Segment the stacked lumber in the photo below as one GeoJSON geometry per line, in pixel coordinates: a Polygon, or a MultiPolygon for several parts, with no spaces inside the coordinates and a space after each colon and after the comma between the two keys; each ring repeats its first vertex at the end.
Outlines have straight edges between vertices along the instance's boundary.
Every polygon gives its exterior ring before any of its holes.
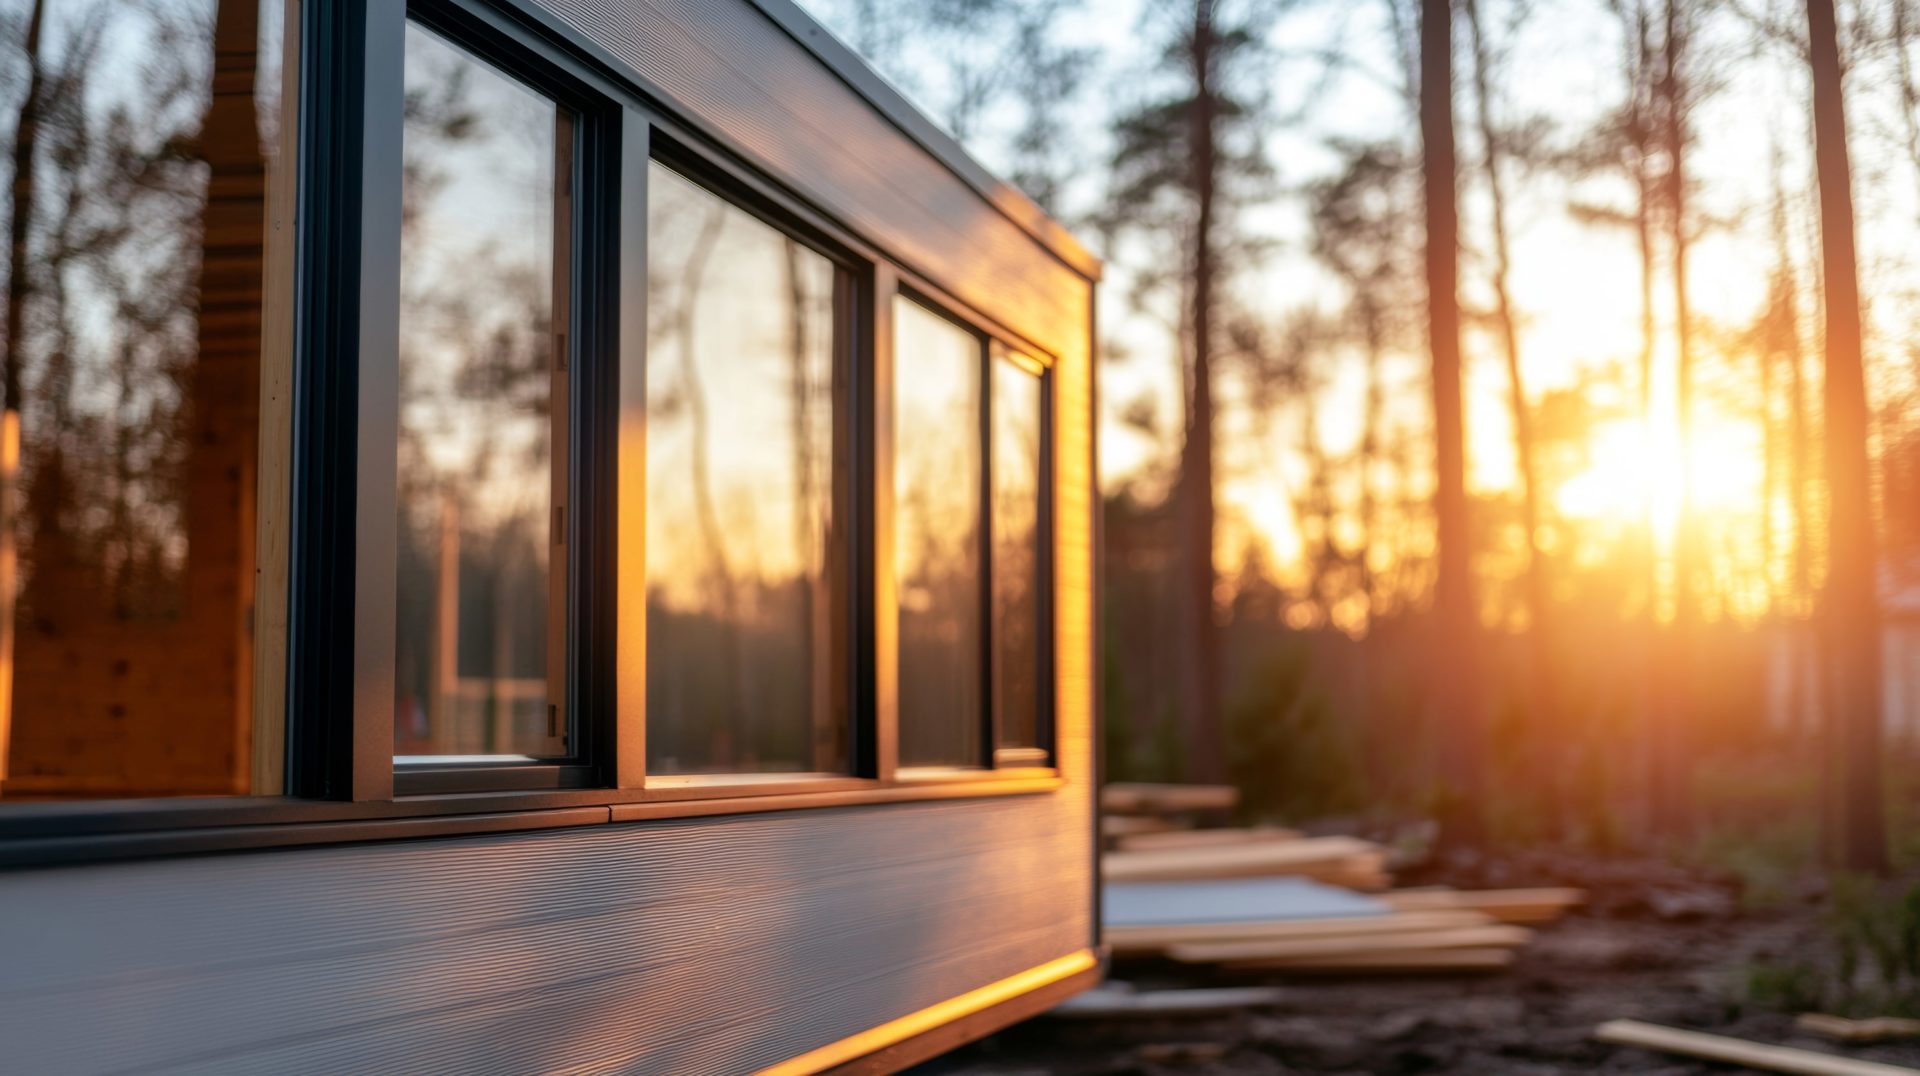
{"type": "MultiPolygon", "coordinates": [[[[1109,852],[1104,858],[1105,877],[1114,881],[1169,881],[1282,876],[1303,877],[1356,890],[1385,889],[1391,882],[1385,868],[1386,850],[1373,842],[1343,837],[1306,838],[1284,831],[1265,837],[1245,831],[1222,831],[1230,836],[1210,842],[1192,843],[1205,830],[1184,834],[1189,843],[1109,852]]],[[[1177,834],[1158,834],[1169,839],[1177,834]]]]}
{"type": "Polygon", "coordinates": [[[1118,957],[1154,956],[1179,962],[1288,975],[1491,972],[1509,966],[1538,926],[1554,921],[1583,900],[1579,889],[1545,888],[1470,892],[1444,888],[1394,890],[1385,846],[1353,837],[1310,837],[1282,828],[1193,828],[1194,815],[1232,809],[1238,796],[1226,786],[1112,785],[1103,790],[1104,820],[1105,939],[1118,957]]]}

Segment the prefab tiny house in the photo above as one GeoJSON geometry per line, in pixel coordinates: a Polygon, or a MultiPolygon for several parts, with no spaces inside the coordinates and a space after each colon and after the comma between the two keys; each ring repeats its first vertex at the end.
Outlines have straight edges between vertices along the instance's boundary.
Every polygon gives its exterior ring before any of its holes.
{"type": "Polygon", "coordinates": [[[183,0],[92,4],[0,0],[8,211],[0,538],[0,1070],[30,1072],[722,1072],[896,1068],[1046,1007],[1096,977],[1093,688],[1092,258],[1030,203],[986,173],[788,0],[183,0]]]}

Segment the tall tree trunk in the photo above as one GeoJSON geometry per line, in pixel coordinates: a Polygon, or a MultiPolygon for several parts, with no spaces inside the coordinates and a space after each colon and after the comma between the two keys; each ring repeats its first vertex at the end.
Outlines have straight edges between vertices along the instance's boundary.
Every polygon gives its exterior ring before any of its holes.
{"type": "Polygon", "coordinates": [[[1375,483],[1381,448],[1380,430],[1385,408],[1383,373],[1385,344],[1381,310],[1373,299],[1365,299],[1361,311],[1365,344],[1365,393],[1362,434],[1359,449],[1359,519],[1362,537],[1358,558],[1359,587],[1366,601],[1369,624],[1379,613],[1379,581],[1373,569],[1369,554],[1378,538],[1379,495],[1375,483]]]}
{"type": "Polygon", "coordinates": [[[16,119],[12,157],[11,208],[8,230],[8,260],[4,350],[0,360],[0,490],[0,792],[8,772],[14,672],[14,611],[18,572],[18,519],[20,507],[19,476],[25,303],[30,290],[28,278],[30,228],[34,214],[35,190],[34,166],[38,136],[38,110],[45,93],[45,76],[39,57],[45,0],[34,0],[21,46],[28,64],[27,86],[16,119]]]}
{"type": "Polygon", "coordinates": [[[1458,276],[1457,172],[1452,107],[1451,0],[1422,0],[1420,35],[1420,109],[1426,240],[1425,263],[1436,443],[1437,585],[1432,660],[1432,706],[1438,721],[1430,736],[1443,761],[1442,820],[1444,838],[1452,843],[1479,839],[1480,735],[1477,618],[1470,570],[1468,504],[1465,488],[1465,456],[1458,276]]]}
{"type": "Polygon", "coordinates": [[[1679,0],[1666,0],[1662,48],[1663,69],[1657,86],[1663,147],[1668,162],[1663,181],[1675,322],[1677,419],[1680,450],[1680,493],[1674,542],[1674,590],[1673,645],[1663,648],[1664,671],[1656,677],[1663,697],[1656,713],[1652,813],[1656,830],[1670,837],[1682,837],[1690,825],[1686,758],[1694,714],[1692,683],[1698,628],[1694,527],[1691,472],[1693,438],[1692,363],[1693,338],[1688,275],[1690,243],[1685,164],[1689,104],[1682,66],[1687,43],[1679,0]]]}
{"type": "Polygon", "coordinates": [[[1501,140],[1492,119],[1490,55],[1480,16],[1478,0],[1464,0],[1472,47],[1477,126],[1482,148],[1482,169],[1488,192],[1493,251],[1491,282],[1507,375],[1516,464],[1522,487],[1524,541],[1526,550],[1525,589],[1533,663],[1529,710],[1534,722],[1557,720],[1559,713],[1553,662],[1554,649],[1546,555],[1540,544],[1541,511],[1532,419],[1525,387],[1516,320],[1510,293],[1511,256],[1507,225],[1507,207],[1501,167],[1501,140]]]}
{"type": "Polygon", "coordinates": [[[1837,845],[1832,850],[1835,866],[1884,874],[1889,865],[1883,814],[1881,764],[1881,644],[1875,586],[1878,562],[1872,515],[1868,452],[1869,416],[1866,396],[1850,170],[1833,0],[1807,0],[1826,301],[1826,463],[1829,488],[1829,572],[1821,624],[1826,641],[1825,665],[1829,671],[1830,727],[1837,740],[1839,768],[1837,845]]]}
{"type": "Polygon", "coordinates": [[[1180,494],[1183,508],[1187,578],[1183,591],[1188,642],[1187,687],[1184,720],[1190,777],[1200,781],[1220,781],[1226,774],[1219,686],[1218,635],[1214,612],[1213,409],[1211,395],[1212,327],[1215,288],[1219,270],[1214,234],[1218,180],[1217,100],[1213,77],[1216,43],[1212,0],[1195,0],[1189,59],[1195,96],[1190,118],[1189,147],[1196,215],[1192,241],[1189,321],[1193,339],[1186,432],[1181,461],[1180,494]]]}

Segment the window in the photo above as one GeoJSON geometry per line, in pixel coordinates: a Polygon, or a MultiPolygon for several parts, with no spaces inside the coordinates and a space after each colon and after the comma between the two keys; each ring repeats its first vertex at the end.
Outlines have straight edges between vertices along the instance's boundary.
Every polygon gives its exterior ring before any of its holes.
{"type": "Polygon", "coordinates": [[[900,766],[914,768],[1044,765],[1050,759],[1045,724],[1051,653],[1044,496],[1047,466],[1045,367],[902,295],[895,302],[894,412],[895,586],[898,604],[898,706],[900,766]]]}
{"type": "Polygon", "coordinates": [[[646,558],[648,772],[663,775],[726,773],[847,773],[850,764],[847,655],[850,439],[840,401],[848,396],[841,321],[850,297],[850,275],[835,262],[656,161],[649,167],[646,558]]]}
{"type": "Polygon", "coordinates": [[[991,475],[993,673],[996,760],[1002,763],[1043,763],[1048,759],[1041,722],[1045,708],[1045,659],[1050,650],[1044,600],[1046,547],[1042,523],[1045,459],[1044,385],[1039,367],[1024,357],[995,347],[992,380],[990,467],[991,475]]]}
{"type": "MultiPolygon", "coordinates": [[[[478,792],[507,795],[438,800],[424,814],[615,805],[652,818],[682,799],[775,801],[791,791],[914,799],[895,784],[973,780],[1050,763],[1049,370],[979,323],[897,294],[903,271],[826,216],[490,5],[466,0],[308,6],[290,28],[278,0],[103,8],[91,37],[57,4],[22,54],[27,64],[79,64],[85,79],[54,78],[25,126],[21,97],[0,92],[0,159],[33,165],[1,194],[25,239],[0,251],[1,329],[0,531],[0,795],[8,799],[222,795],[220,802],[177,807],[208,824],[409,816],[412,797],[478,792]],[[304,42],[290,72],[270,42],[304,42]]],[[[1029,771],[993,783],[997,791],[1033,790],[1047,782],[1029,771]]],[[[160,812],[130,806],[131,829],[166,827],[160,812]]]]}
{"type": "Polygon", "coordinates": [[[895,586],[899,607],[899,748],[902,767],[977,766],[984,762],[981,539],[983,338],[908,298],[896,299],[895,390],[895,586]]]}
{"type": "Polygon", "coordinates": [[[561,758],[568,754],[566,578],[569,390],[565,347],[573,117],[563,107],[415,22],[406,25],[400,277],[394,751],[400,762],[561,758]]]}
{"type": "Polygon", "coordinates": [[[9,800],[229,794],[278,791],[280,700],[270,689],[255,697],[255,671],[278,663],[277,595],[255,592],[256,577],[275,578],[256,541],[262,493],[284,488],[284,397],[262,388],[285,379],[279,353],[262,358],[263,308],[283,301],[270,278],[287,253],[267,221],[283,217],[280,137],[291,128],[280,93],[282,4],[189,0],[159,5],[12,4],[4,21],[6,84],[0,95],[0,218],[21,229],[0,251],[0,385],[0,743],[0,795],[9,800]]]}

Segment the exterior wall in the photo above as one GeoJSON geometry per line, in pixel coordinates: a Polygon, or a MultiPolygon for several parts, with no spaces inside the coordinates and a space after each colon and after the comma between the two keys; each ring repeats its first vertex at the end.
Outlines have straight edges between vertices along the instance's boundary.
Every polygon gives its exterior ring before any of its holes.
{"type": "Polygon", "coordinates": [[[269,1072],[745,1072],[831,1042],[1090,944],[1088,798],[1064,795],[686,820],[567,831],[42,870],[0,878],[0,1049],[7,1070],[47,1074],[120,1071],[269,1072]]]}

